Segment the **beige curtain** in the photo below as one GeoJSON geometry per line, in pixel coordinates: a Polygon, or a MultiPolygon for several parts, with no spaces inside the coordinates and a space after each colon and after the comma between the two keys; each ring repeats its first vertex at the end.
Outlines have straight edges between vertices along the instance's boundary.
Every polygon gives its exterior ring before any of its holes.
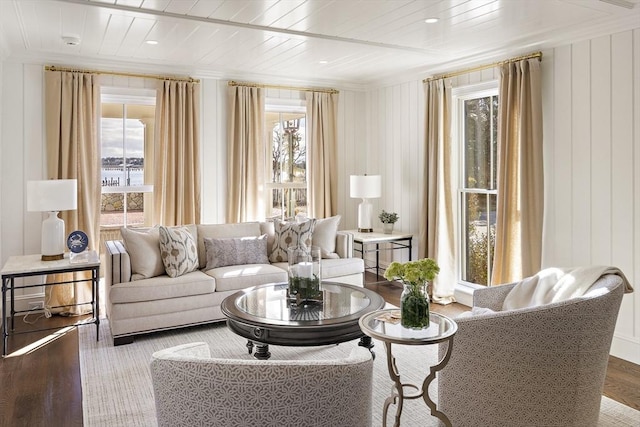
{"type": "Polygon", "coordinates": [[[264,106],[264,92],[262,88],[241,86],[230,86],[228,90],[229,115],[228,120],[228,140],[227,185],[228,189],[227,202],[227,223],[234,223],[259,220],[265,217],[263,188],[261,186],[264,180],[265,152],[263,141],[265,137],[264,132],[265,123],[264,106]]]}
{"type": "Polygon", "coordinates": [[[337,214],[337,170],[336,159],[337,145],[336,140],[337,132],[336,128],[337,102],[338,94],[315,92],[307,92],[306,96],[307,104],[307,132],[308,166],[307,175],[309,179],[309,195],[308,200],[309,216],[316,218],[326,218],[337,214]]]}
{"type": "MultiPolygon", "coordinates": [[[[89,238],[89,249],[98,251],[99,240],[100,188],[100,151],[99,142],[100,94],[99,79],[97,75],[74,72],[47,71],[45,73],[45,101],[47,176],[51,179],[77,179],[78,187],[77,210],[61,212],[67,233],[76,230],[83,230],[89,238]]],[[[91,301],[91,282],[83,281],[68,285],[48,286],[45,291],[45,301],[48,308],[91,301]]],[[[91,311],[91,305],[82,305],[78,307],[55,308],[50,311],[65,314],[81,314],[91,311]]],[[[62,275],[51,275],[46,279],[50,283],[71,279],[62,275]]],[[[90,274],[76,273],[73,280],[90,279],[90,274]]]]}
{"type": "Polygon", "coordinates": [[[539,271],[541,266],[543,207],[542,111],[540,62],[537,58],[502,65],[499,94],[498,167],[498,175],[497,186],[498,190],[495,257],[493,267],[492,284],[509,283],[532,275],[539,271]]]}
{"type": "Polygon", "coordinates": [[[448,82],[442,79],[425,82],[425,91],[426,108],[425,115],[425,128],[424,187],[422,212],[426,214],[419,228],[419,238],[420,258],[429,257],[435,260],[440,267],[440,272],[433,283],[433,301],[442,304],[454,302],[454,292],[456,280],[455,247],[456,240],[455,235],[454,188],[455,181],[452,175],[454,163],[451,135],[451,90],[448,82]]]}
{"type": "Polygon", "coordinates": [[[154,222],[165,225],[200,224],[201,202],[201,181],[199,147],[199,132],[200,84],[195,82],[167,80],[159,82],[157,93],[156,104],[154,194],[154,222]]]}

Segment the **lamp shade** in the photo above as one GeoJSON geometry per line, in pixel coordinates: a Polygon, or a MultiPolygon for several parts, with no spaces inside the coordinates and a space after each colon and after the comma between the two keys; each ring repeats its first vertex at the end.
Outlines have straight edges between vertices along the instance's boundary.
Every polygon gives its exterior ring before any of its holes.
{"type": "Polygon", "coordinates": [[[381,197],[381,175],[350,175],[350,198],[377,198],[381,197]]]}
{"type": "Polygon", "coordinates": [[[73,210],[77,208],[77,180],[73,179],[62,179],[58,180],[49,180],[27,181],[27,210],[33,212],[55,212],[69,210],[73,210]]]}

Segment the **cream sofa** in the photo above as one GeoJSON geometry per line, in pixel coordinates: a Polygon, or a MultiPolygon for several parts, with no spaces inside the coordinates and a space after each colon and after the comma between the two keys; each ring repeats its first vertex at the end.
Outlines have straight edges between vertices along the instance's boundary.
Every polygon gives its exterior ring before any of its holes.
{"type": "MultiPolygon", "coordinates": [[[[287,281],[287,262],[233,265],[207,269],[207,254],[205,248],[205,239],[227,239],[231,238],[267,236],[267,251],[271,251],[277,236],[272,222],[248,222],[236,224],[212,224],[187,226],[197,245],[199,269],[177,277],[170,277],[164,272],[158,246],[158,236],[154,229],[123,229],[123,240],[107,241],[105,255],[105,305],[114,345],[132,343],[135,335],[162,330],[225,320],[220,308],[222,301],[228,296],[247,287],[287,281]]],[[[312,244],[318,243],[330,247],[323,253],[322,266],[322,280],[363,286],[364,261],[353,257],[353,236],[337,230],[337,221],[329,219],[317,221],[312,237],[312,244]]]]}

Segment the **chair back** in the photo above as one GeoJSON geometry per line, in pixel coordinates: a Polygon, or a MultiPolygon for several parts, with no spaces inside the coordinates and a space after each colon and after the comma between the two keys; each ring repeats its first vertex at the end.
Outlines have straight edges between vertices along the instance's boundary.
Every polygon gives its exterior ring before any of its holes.
{"type": "Polygon", "coordinates": [[[159,427],[197,426],[220,427],[247,426],[300,427],[308,426],[355,427],[370,427],[372,406],[372,358],[369,351],[360,347],[354,349],[348,358],[329,360],[236,360],[211,358],[209,348],[206,343],[193,343],[156,352],[152,355],[151,369],[155,398],[157,419],[159,427]]]}

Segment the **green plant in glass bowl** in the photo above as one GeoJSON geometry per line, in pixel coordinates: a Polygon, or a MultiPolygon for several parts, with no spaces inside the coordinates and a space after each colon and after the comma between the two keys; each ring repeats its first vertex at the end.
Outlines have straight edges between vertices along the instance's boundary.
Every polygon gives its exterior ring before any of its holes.
{"type": "Polygon", "coordinates": [[[384,276],[387,280],[399,280],[403,285],[403,291],[401,297],[401,324],[405,327],[415,329],[421,329],[429,326],[429,298],[427,290],[428,282],[432,281],[441,270],[434,260],[430,258],[425,258],[418,260],[401,263],[393,261],[385,271],[384,276]]]}

